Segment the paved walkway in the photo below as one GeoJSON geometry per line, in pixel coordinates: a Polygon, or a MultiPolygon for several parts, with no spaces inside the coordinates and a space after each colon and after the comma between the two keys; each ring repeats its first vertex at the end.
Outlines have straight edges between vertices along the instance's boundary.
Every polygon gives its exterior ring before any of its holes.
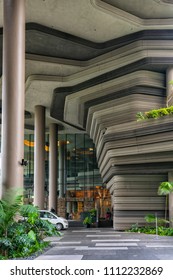
{"type": "Polygon", "coordinates": [[[77,228],[72,228],[65,231],[62,231],[63,235],[62,237],[52,237],[47,239],[51,241],[53,247],[48,250],[40,256],[35,259],[40,260],[173,260],[173,237],[165,237],[135,233],[117,232],[112,229],[106,228],[91,229],[77,228]]]}

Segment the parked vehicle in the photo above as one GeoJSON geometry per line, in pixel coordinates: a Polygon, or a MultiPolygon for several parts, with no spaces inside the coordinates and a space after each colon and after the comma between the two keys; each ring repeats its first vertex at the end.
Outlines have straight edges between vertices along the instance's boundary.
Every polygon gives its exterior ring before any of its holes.
{"type": "Polygon", "coordinates": [[[68,221],[62,217],[57,216],[56,214],[51,212],[52,211],[44,210],[39,210],[40,216],[41,219],[46,220],[47,220],[56,226],[57,230],[66,229],[68,228],[68,221]]]}

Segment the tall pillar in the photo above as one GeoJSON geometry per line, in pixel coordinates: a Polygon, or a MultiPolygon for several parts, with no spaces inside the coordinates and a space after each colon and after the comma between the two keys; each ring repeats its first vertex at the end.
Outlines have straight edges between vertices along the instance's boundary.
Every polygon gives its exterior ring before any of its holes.
{"type": "Polygon", "coordinates": [[[173,67],[168,67],[166,71],[166,86],[167,100],[167,104],[165,105],[169,106],[172,106],[173,104],[173,67]]]}
{"type": "MultiPolygon", "coordinates": [[[[172,227],[173,227],[173,193],[170,193],[169,196],[169,222],[170,222],[169,226],[172,227]]],[[[168,180],[169,182],[173,182],[173,172],[168,172],[168,180]]]]}
{"type": "Polygon", "coordinates": [[[21,164],[22,159],[24,156],[24,104],[25,82],[25,0],[3,0],[3,7],[4,20],[3,25],[3,55],[2,98],[2,187],[0,191],[0,198],[6,190],[12,188],[23,188],[23,167],[21,164]]]}
{"type": "MultiPolygon", "coordinates": [[[[167,106],[171,106],[173,103],[173,86],[172,82],[171,84],[169,83],[173,81],[173,67],[169,67],[166,72],[166,81],[167,97],[167,106]]],[[[170,227],[172,227],[173,225],[173,193],[170,193],[169,196],[169,215],[170,227]]],[[[168,180],[169,182],[173,182],[173,172],[168,172],[168,180]]]]}
{"type": "Polygon", "coordinates": [[[59,162],[59,184],[58,188],[59,192],[58,203],[58,215],[65,218],[66,216],[66,208],[65,195],[66,187],[65,189],[66,177],[66,167],[65,152],[65,148],[66,142],[62,140],[60,140],[59,143],[59,158],[58,156],[59,162]]]}
{"type": "Polygon", "coordinates": [[[35,140],[34,153],[34,205],[39,207],[40,209],[44,209],[45,189],[45,107],[38,105],[36,106],[35,107],[35,137],[34,142],[35,140]]]}
{"type": "Polygon", "coordinates": [[[58,157],[57,148],[57,126],[55,123],[51,123],[53,124],[50,124],[50,141],[49,160],[49,209],[53,208],[57,213],[57,166],[58,157]]]}
{"type": "Polygon", "coordinates": [[[65,181],[66,176],[65,171],[66,167],[65,169],[65,141],[59,141],[59,196],[60,198],[64,197],[65,193],[65,183],[66,179],[65,181]]]}
{"type": "MultiPolygon", "coordinates": [[[[166,73],[166,82],[167,98],[167,106],[172,106],[173,104],[173,67],[168,67],[166,73]]],[[[173,193],[170,193],[169,196],[169,215],[170,227],[173,227],[173,193]]],[[[168,172],[168,180],[169,182],[173,182],[173,172],[168,172]]]]}

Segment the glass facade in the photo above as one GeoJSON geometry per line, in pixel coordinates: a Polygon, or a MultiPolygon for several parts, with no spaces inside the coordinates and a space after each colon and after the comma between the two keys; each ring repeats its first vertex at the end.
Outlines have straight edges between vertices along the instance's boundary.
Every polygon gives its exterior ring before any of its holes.
{"type": "MultiPolygon", "coordinates": [[[[58,161],[57,196],[63,197],[65,199],[66,207],[66,214],[71,216],[72,219],[79,220],[81,216],[81,213],[89,211],[91,209],[98,207],[98,202],[100,209],[100,216],[104,217],[107,210],[111,206],[109,193],[103,184],[99,171],[96,158],[95,147],[92,141],[87,134],[58,134],[58,161]]],[[[25,158],[28,162],[28,164],[24,169],[24,175],[25,195],[28,200],[32,202],[34,183],[34,135],[27,135],[25,137],[25,158]]],[[[48,205],[49,185],[49,136],[47,133],[45,144],[45,192],[46,202],[45,209],[48,205]]]]}

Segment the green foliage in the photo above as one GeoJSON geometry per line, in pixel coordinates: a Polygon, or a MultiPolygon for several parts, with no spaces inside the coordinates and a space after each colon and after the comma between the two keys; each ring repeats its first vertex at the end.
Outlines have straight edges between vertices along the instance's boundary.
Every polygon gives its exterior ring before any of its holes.
{"type": "Polygon", "coordinates": [[[169,182],[165,181],[167,182],[162,182],[159,187],[158,189],[158,193],[159,195],[163,195],[167,196],[165,198],[165,221],[167,217],[168,203],[168,196],[172,191],[173,193],[173,182],[169,182]]]}
{"type": "Polygon", "coordinates": [[[169,221],[166,220],[161,218],[157,218],[157,226],[156,223],[156,216],[152,214],[149,214],[144,217],[144,218],[147,223],[148,223],[147,225],[142,227],[138,226],[138,224],[132,225],[131,229],[127,231],[132,232],[134,232],[150,234],[156,234],[164,236],[173,236],[173,228],[166,227],[167,224],[169,224],[169,221]]]}
{"type": "Polygon", "coordinates": [[[173,182],[162,182],[159,187],[158,192],[159,195],[167,195],[171,193],[172,191],[173,193],[173,182]]]}
{"type": "Polygon", "coordinates": [[[151,118],[155,119],[168,115],[173,115],[173,106],[168,107],[164,108],[150,110],[150,111],[142,113],[143,112],[139,112],[136,114],[137,120],[140,120],[153,119],[151,118]]]}
{"type": "Polygon", "coordinates": [[[32,205],[28,204],[26,205],[22,205],[20,209],[20,213],[22,217],[27,217],[27,219],[30,224],[34,224],[35,222],[39,217],[39,215],[38,208],[32,205]]]}
{"type": "Polygon", "coordinates": [[[55,235],[57,236],[61,236],[61,233],[58,231],[57,230],[56,226],[49,222],[50,221],[45,220],[37,219],[35,223],[35,227],[38,229],[37,233],[40,239],[42,239],[46,236],[51,236],[55,235]]]}
{"type": "Polygon", "coordinates": [[[16,195],[13,191],[9,191],[4,195],[4,199],[2,200],[0,200],[0,236],[7,236],[7,232],[8,228],[12,225],[19,211],[20,207],[22,203],[22,195],[16,195]]]}
{"type": "Polygon", "coordinates": [[[36,233],[32,230],[31,229],[28,233],[28,237],[33,241],[35,242],[37,239],[36,233]]]}
{"type": "Polygon", "coordinates": [[[55,226],[50,223],[51,222],[41,220],[39,217],[39,213],[37,208],[32,205],[22,205],[23,196],[14,195],[13,191],[11,194],[6,194],[0,202],[0,259],[3,259],[23,257],[27,256],[42,249],[46,246],[48,246],[48,242],[44,242],[43,239],[44,237],[54,235],[60,235],[55,226]],[[17,215],[20,220],[16,219],[17,215]]]}
{"type": "Polygon", "coordinates": [[[94,208],[89,211],[91,216],[94,217],[96,217],[96,209],[94,208]]]}
{"type": "Polygon", "coordinates": [[[156,219],[154,215],[153,214],[149,214],[144,217],[144,218],[147,223],[151,223],[155,222],[156,219]]]}
{"type": "Polygon", "coordinates": [[[92,217],[91,216],[87,216],[87,218],[86,216],[83,222],[84,225],[91,224],[92,224],[92,217]]]}
{"type": "Polygon", "coordinates": [[[135,232],[149,234],[157,234],[161,236],[173,236],[173,228],[167,228],[162,226],[158,226],[157,231],[156,233],[156,227],[146,226],[144,227],[134,227],[127,231],[130,232],[135,232]]]}
{"type": "Polygon", "coordinates": [[[147,118],[148,119],[153,118],[157,119],[159,116],[159,110],[154,110],[156,109],[150,111],[145,113],[145,114],[147,118]]]}
{"type": "Polygon", "coordinates": [[[83,222],[84,225],[90,224],[89,225],[93,224],[96,220],[96,213],[97,213],[95,208],[94,208],[90,210],[88,214],[85,218],[83,222]]]}
{"type": "Polygon", "coordinates": [[[139,112],[136,114],[137,120],[145,120],[146,118],[146,116],[141,112],[139,112]]]}
{"type": "Polygon", "coordinates": [[[0,239],[0,248],[4,250],[8,250],[8,249],[12,248],[12,244],[10,239],[3,237],[1,238],[0,239]]]}
{"type": "MultiPolygon", "coordinates": [[[[144,218],[147,223],[156,223],[156,216],[152,214],[149,214],[144,217],[144,218]]],[[[157,225],[161,226],[165,226],[170,223],[169,222],[169,221],[165,219],[161,218],[157,218],[157,225]]]]}
{"type": "Polygon", "coordinates": [[[171,85],[173,85],[173,80],[170,80],[169,83],[171,85]]]}

